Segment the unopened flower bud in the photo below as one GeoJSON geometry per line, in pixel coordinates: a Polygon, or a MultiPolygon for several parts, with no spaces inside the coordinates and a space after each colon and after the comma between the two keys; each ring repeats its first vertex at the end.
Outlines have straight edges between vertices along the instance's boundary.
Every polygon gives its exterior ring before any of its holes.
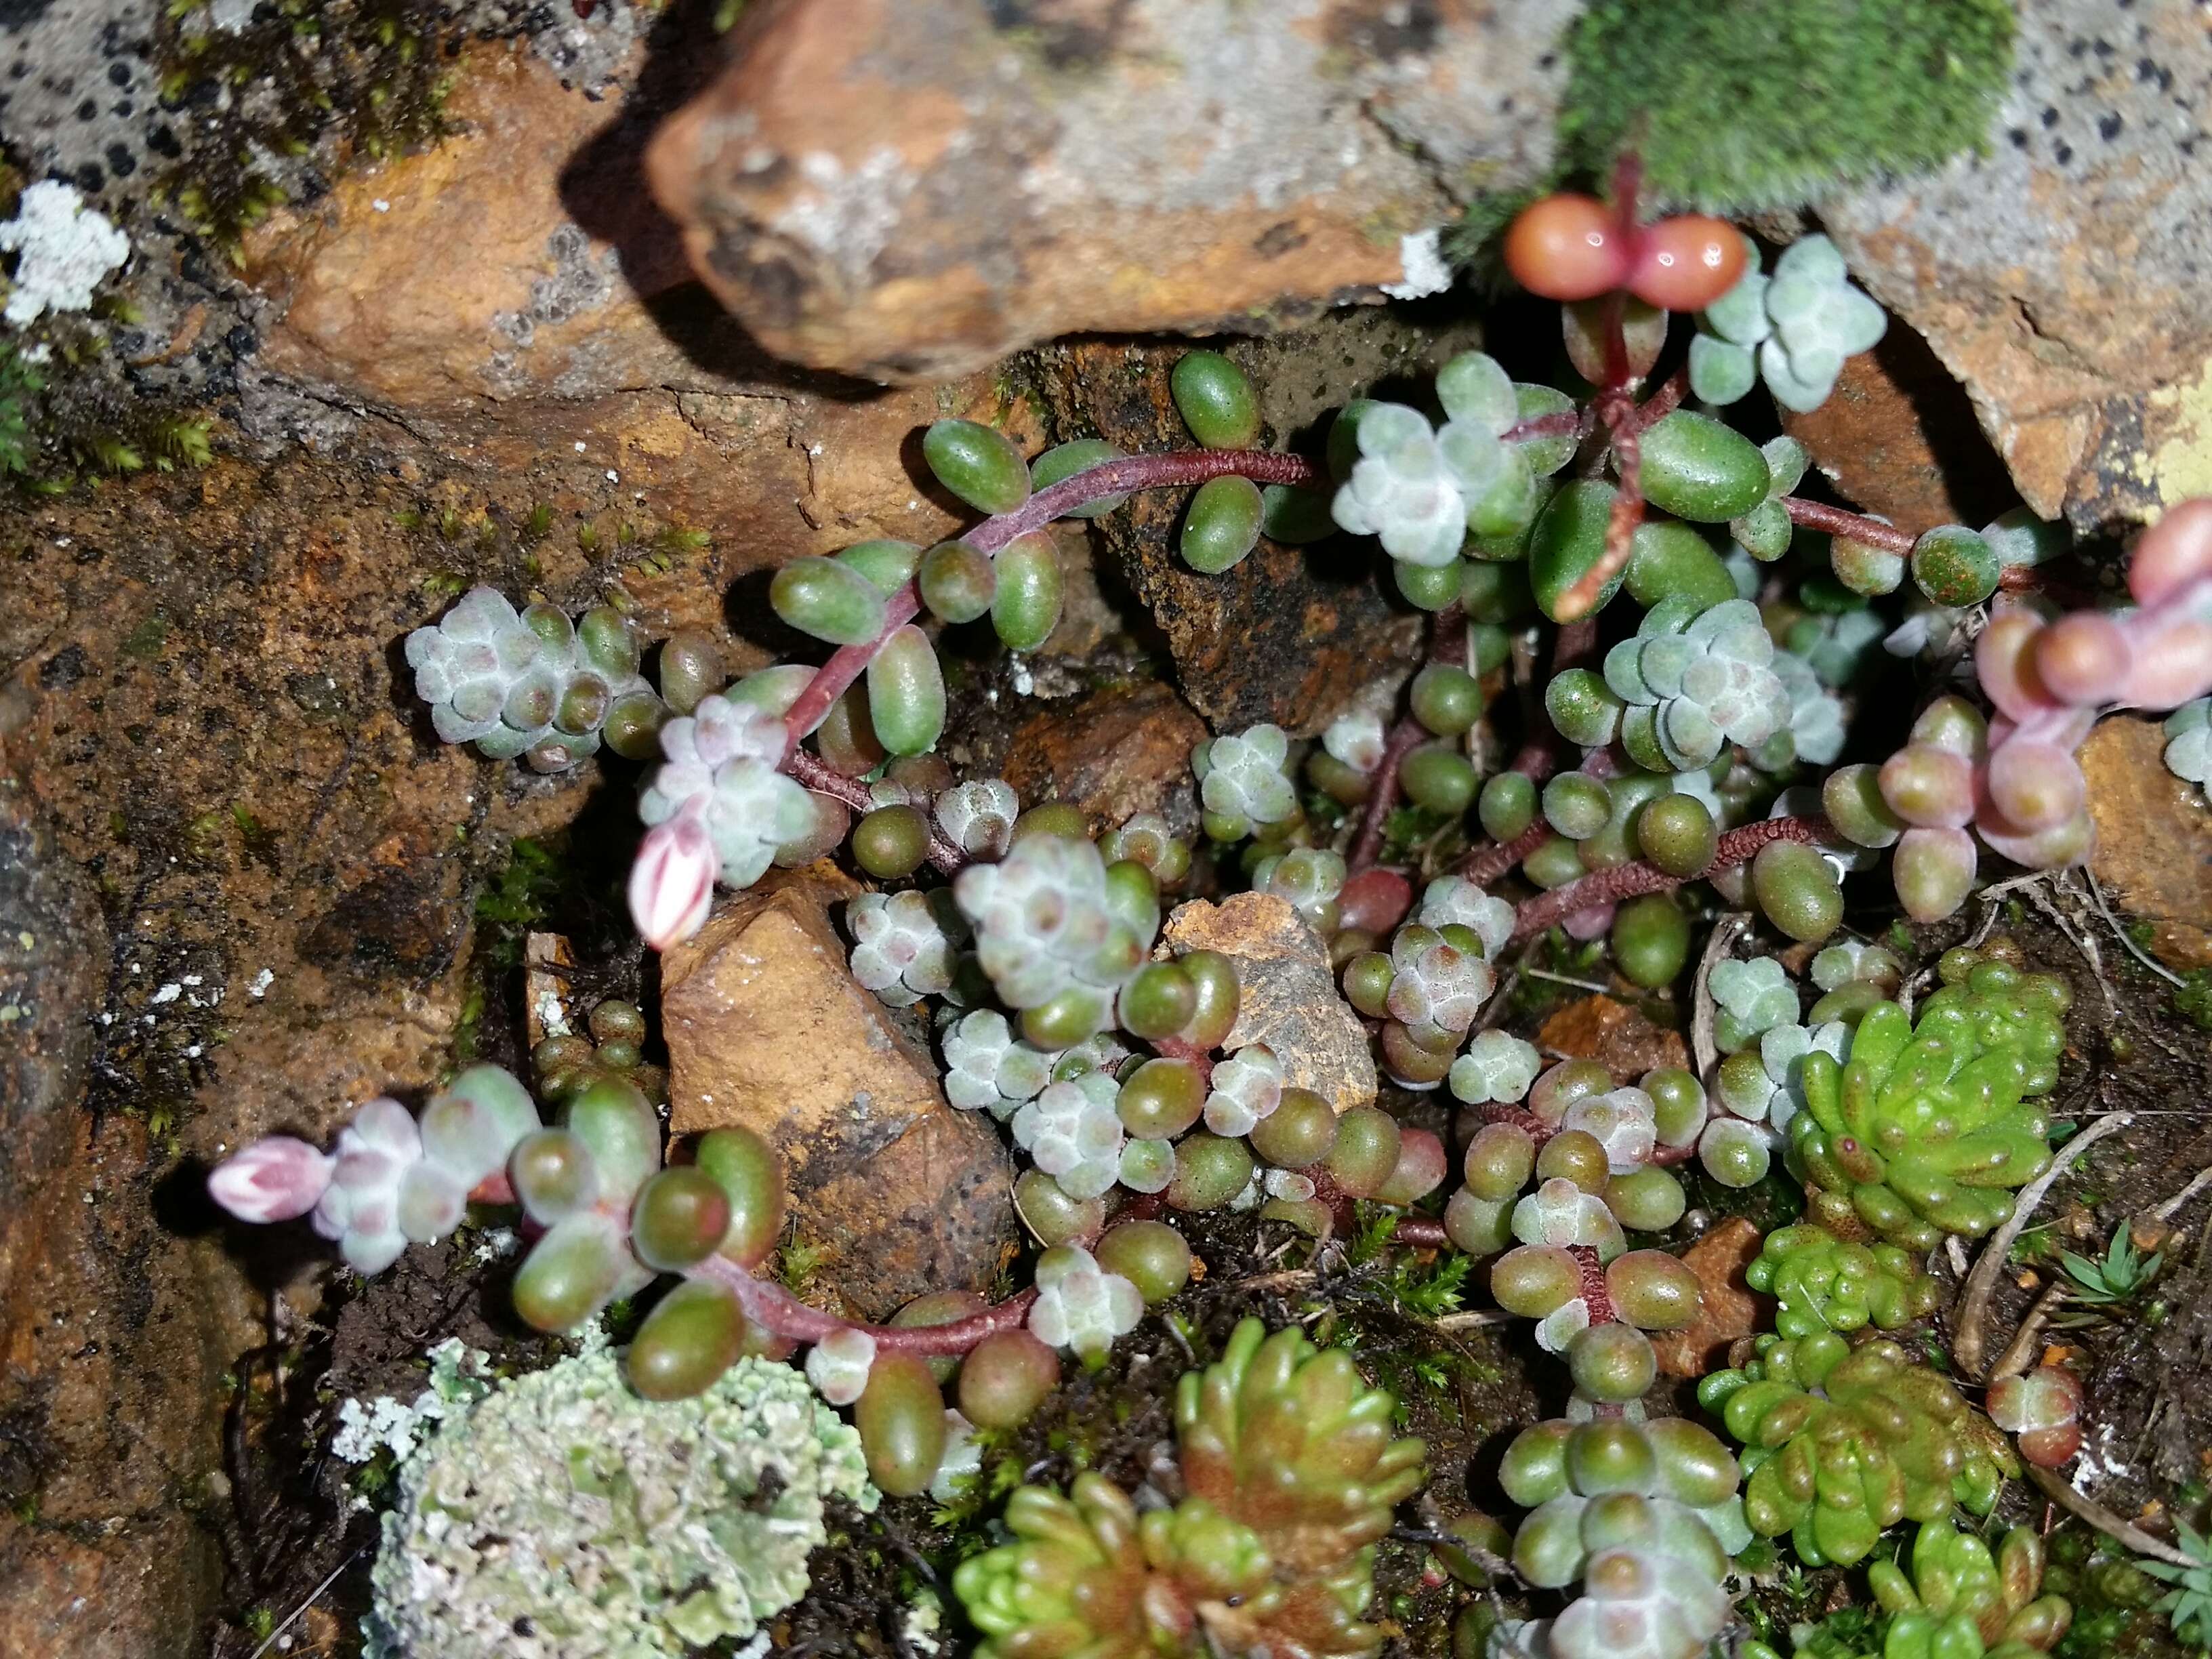
{"type": "Polygon", "coordinates": [[[686,811],[652,829],[641,842],[629,883],[629,899],[633,921],[642,939],[655,950],[665,950],[691,937],[703,924],[709,909],[719,862],[702,814],[686,811]]]}
{"type": "Polygon", "coordinates": [[[295,1137],[278,1135],[265,1138],[247,1146],[216,1167],[209,1176],[209,1194],[225,1211],[240,1219],[259,1224],[293,1219],[314,1209],[331,1180],[335,1162],[315,1147],[295,1137]]]}

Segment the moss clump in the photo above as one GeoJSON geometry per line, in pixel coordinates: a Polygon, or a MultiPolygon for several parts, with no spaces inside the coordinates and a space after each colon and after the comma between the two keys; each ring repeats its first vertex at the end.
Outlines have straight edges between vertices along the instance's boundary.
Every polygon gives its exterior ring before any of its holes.
{"type": "Polygon", "coordinates": [[[2012,67],[2014,19],[2007,0],[1595,0],[1568,34],[1573,69],[1560,118],[1561,155],[1567,169],[1602,177],[1624,150],[1641,155],[1647,204],[1732,214],[1798,206],[1829,191],[1887,175],[1921,173],[1983,143],[2012,67]]]}
{"type": "Polygon", "coordinates": [[[163,105],[191,112],[202,137],[191,154],[164,173],[156,187],[191,225],[237,264],[244,234],[289,198],[287,188],[257,157],[300,157],[326,139],[378,159],[434,138],[444,131],[447,84],[440,63],[458,45],[459,34],[441,0],[278,0],[256,8],[252,21],[234,31],[214,27],[206,0],[170,0],[159,27],[163,105]]]}

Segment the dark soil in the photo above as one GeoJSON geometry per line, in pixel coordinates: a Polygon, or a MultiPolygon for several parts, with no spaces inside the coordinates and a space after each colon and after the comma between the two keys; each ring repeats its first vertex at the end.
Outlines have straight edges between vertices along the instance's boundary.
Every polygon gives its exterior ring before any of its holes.
{"type": "MultiPolygon", "coordinates": [[[[1512,1434],[1564,1404],[1564,1369],[1535,1349],[1526,1326],[1437,1320],[1408,1310],[1408,1299],[1435,1310],[1432,1259],[1357,1236],[1321,1249],[1281,1224],[1223,1214],[1184,1219],[1201,1268],[1191,1288],[1147,1319],[1098,1371],[1076,1373],[1030,1426],[987,1449],[978,1497],[943,1509],[928,1500],[886,1501],[872,1517],[840,1510],[809,1595],[773,1626],[779,1650],[805,1655],[903,1656],[902,1612],[919,1588],[935,1587],[958,1630],[949,1575],[959,1560],[992,1543],[1003,1492],[1023,1480],[1060,1486],[1093,1468],[1136,1492],[1172,1449],[1174,1379],[1213,1358],[1237,1319],[1252,1315],[1351,1349],[1370,1376],[1399,1393],[1406,1429],[1427,1443],[1432,1482],[1378,1550],[1376,1608],[1396,1629],[1387,1652],[1429,1659],[1451,1653],[1451,1622],[1477,1595],[1435,1570],[1425,1537],[1439,1522],[1473,1508],[1515,1520],[1493,1482],[1497,1457],[1512,1434]]],[[[548,1364],[562,1345],[520,1328],[506,1309],[510,1260],[479,1261],[480,1234],[466,1232],[333,1299],[313,1326],[287,1334],[240,1376],[228,1443],[234,1622],[216,1638],[216,1659],[246,1659],[265,1631],[337,1572],[290,1653],[352,1655],[377,1534],[373,1507],[390,1470],[341,1465],[326,1454],[340,1400],[418,1392],[428,1348],[453,1335],[517,1371],[548,1364]]],[[[1992,920],[2028,966],[2065,976],[2075,993],[2054,1115],[2071,1125],[2118,1109],[2137,1115],[2060,1180],[2034,1218],[1990,1307],[1987,1352],[1998,1353],[2065,1249],[2098,1255],[2113,1229],[2146,1216],[2212,1162],[2212,1128],[2197,1111],[2212,1081],[2212,1048],[2098,917],[2067,915],[2067,929],[2015,896],[1992,920]]],[[[2138,1305],[2070,1319],[2048,1340],[2070,1347],[2089,1384],[2088,1443],[2100,1471],[2083,1484],[2105,1505],[2163,1531],[2166,1513],[2201,1508],[2212,1459],[2212,1394],[2200,1383],[2212,1331],[2210,1193],[2174,1216],[2162,1274],[2138,1305]]],[[[2172,1651],[2162,1616],[2142,1610],[2157,1588],[2018,1482],[1995,1519],[2052,1532],[2057,1572],[2081,1605],[2082,1626],[2065,1653],[2172,1651]]],[[[650,994],[617,928],[596,928],[603,872],[580,876],[549,852],[527,917],[576,928],[581,977],[604,995],[650,994]]],[[[481,927],[476,944],[485,1000],[471,1037],[479,1052],[520,1061],[520,979],[508,924],[481,927]]],[[[1844,1574],[1760,1572],[1743,1612],[1771,1634],[1846,1604],[1856,1595],[1844,1574]]],[[[1726,1209],[1771,1226],[1795,1212],[1795,1187],[1772,1180],[1741,1194],[1696,1185],[1690,1215],[1661,1245],[1682,1246],[1726,1209]]],[[[1980,932],[1984,905],[1909,938],[1918,963],[1980,932]]],[[[1953,1315],[1899,1337],[1946,1368],[1953,1315]]],[[[1652,1399],[1654,1410],[1697,1414],[1689,1384],[1672,1383],[1652,1399]]],[[[1395,1100],[1408,1121],[1437,1120],[1434,1095],[1395,1100]]],[[[1463,1297],[1470,1309],[1486,1303],[1477,1276],[1463,1297]]],[[[1887,915],[1854,916],[1875,937],[1887,915]]],[[[1513,1021],[1533,1029],[1542,1009],[1529,1008],[1513,1021]]]]}

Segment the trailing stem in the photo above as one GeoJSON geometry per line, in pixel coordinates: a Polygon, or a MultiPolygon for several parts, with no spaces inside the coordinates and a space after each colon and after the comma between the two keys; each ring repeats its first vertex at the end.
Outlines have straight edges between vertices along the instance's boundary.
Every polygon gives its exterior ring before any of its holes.
{"type": "Polygon", "coordinates": [[[840,1330],[858,1330],[872,1338],[879,1352],[896,1352],[928,1357],[963,1355],[990,1334],[1021,1327],[1037,1293],[1033,1287],[959,1321],[936,1326],[890,1327],[842,1320],[801,1301],[779,1284],[758,1279],[724,1256],[714,1255],[690,1268],[691,1276],[726,1286],[734,1294],[747,1320],[764,1331],[791,1340],[813,1344],[840,1330]]]}
{"type": "MultiPolygon", "coordinates": [[[[1261,451],[1187,450],[1120,458],[1085,470],[1033,495],[1021,507],[983,520],[959,538],[981,552],[994,555],[1018,538],[1098,498],[1148,489],[1194,484],[1234,473],[1262,483],[1310,484],[1321,476],[1314,464],[1300,456],[1261,451]]],[[[839,696],[859,679],[890,637],[920,612],[917,585],[911,580],[887,601],[885,627],[874,641],[841,647],[824,663],[785,715],[787,757],[821,721],[839,696]]]]}
{"type": "MultiPolygon", "coordinates": [[[[856,812],[865,814],[877,805],[868,785],[836,771],[820,759],[801,749],[793,749],[787,757],[786,767],[793,777],[810,791],[836,799],[856,812]]],[[[967,855],[945,839],[931,817],[927,832],[927,862],[947,876],[956,874],[971,861],[967,855]]]]}
{"type": "Polygon", "coordinates": [[[1747,862],[1769,843],[1787,839],[1813,845],[1832,836],[1825,817],[1806,817],[1765,820],[1737,828],[1721,836],[1713,861],[1692,877],[1672,876],[1647,863],[1638,862],[1597,872],[1522,903],[1516,911],[1513,939],[1525,939],[1582,911],[1615,903],[1642,895],[1667,891],[1747,862]]]}

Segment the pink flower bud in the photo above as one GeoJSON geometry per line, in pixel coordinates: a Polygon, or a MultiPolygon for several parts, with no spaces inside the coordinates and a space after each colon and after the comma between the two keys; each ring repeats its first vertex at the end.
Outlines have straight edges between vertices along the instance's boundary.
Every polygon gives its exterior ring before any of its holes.
{"type": "Polygon", "coordinates": [[[2212,498],[2197,498],[2170,511],[2140,539],[2127,573],[2130,590],[2137,602],[2148,607],[2161,605],[2192,582],[2212,576],[2212,498]]]}
{"type": "Polygon", "coordinates": [[[2031,651],[2036,677],[2055,699],[2076,706],[2110,702],[2121,692],[2132,653],[2127,634],[2113,618],[2095,611],[2078,611],[2063,617],[2039,633],[2031,651]]]}
{"type": "Polygon", "coordinates": [[[262,1224],[293,1219],[315,1208],[331,1181],[335,1162],[310,1144],[292,1136],[267,1137],[242,1149],[210,1172],[208,1185],[210,1196],[228,1212],[241,1220],[262,1224]]]}
{"type": "Polygon", "coordinates": [[[703,924],[710,906],[719,862],[701,813],[689,806],[648,832],[641,843],[629,884],[628,896],[634,923],[644,940],[655,950],[665,950],[693,936],[703,924]]]}

